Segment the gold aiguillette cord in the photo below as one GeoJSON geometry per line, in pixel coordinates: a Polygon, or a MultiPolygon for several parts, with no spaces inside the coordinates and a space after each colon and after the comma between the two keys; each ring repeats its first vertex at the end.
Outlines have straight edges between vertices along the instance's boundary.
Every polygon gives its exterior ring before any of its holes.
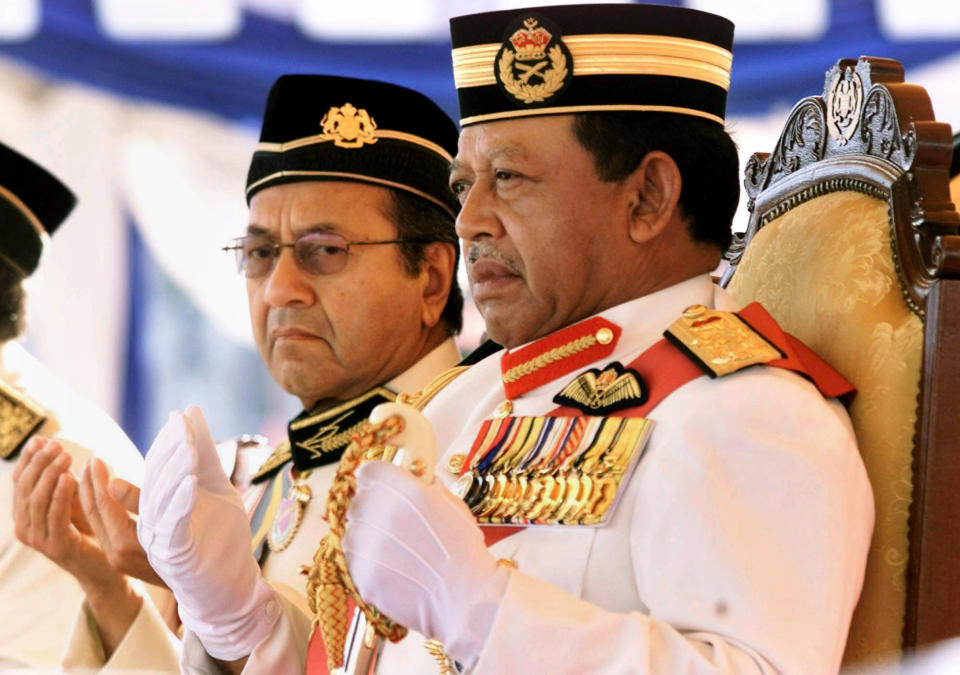
{"type": "Polygon", "coordinates": [[[313,630],[320,629],[327,656],[327,664],[330,672],[343,665],[343,656],[350,619],[347,612],[348,595],[363,612],[376,633],[394,642],[401,640],[408,630],[391,620],[361,598],[349,575],[342,547],[346,512],[355,489],[355,470],[364,460],[380,454],[387,441],[403,430],[403,419],[396,415],[376,424],[367,423],[352,439],[341,460],[327,499],[326,516],[330,531],[321,541],[308,574],[307,587],[308,604],[313,614],[313,630]]]}

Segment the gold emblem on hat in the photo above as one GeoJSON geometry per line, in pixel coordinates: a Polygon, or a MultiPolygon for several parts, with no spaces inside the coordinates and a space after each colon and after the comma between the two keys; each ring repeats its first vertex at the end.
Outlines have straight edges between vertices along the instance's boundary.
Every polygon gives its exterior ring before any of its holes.
{"type": "Polygon", "coordinates": [[[366,144],[372,144],[378,142],[374,133],[377,127],[375,122],[365,109],[359,109],[350,103],[346,103],[340,107],[331,107],[320,122],[323,133],[321,137],[325,140],[333,140],[336,146],[346,148],[359,148],[366,144]]]}
{"type": "Polygon", "coordinates": [[[542,102],[557,94],[565,85],[569,76],[568,55],[558,37],[553,47],[548,47],[555,36],[543,26],[533,17],[528,17],[523,22],[524,27],[515,31],[504,43],[497,62],[497,71],[498,79],[504,90],[515,99],[526,104],[542,102]],[[535,76],[540,82],[530,83],[535,76]]]}

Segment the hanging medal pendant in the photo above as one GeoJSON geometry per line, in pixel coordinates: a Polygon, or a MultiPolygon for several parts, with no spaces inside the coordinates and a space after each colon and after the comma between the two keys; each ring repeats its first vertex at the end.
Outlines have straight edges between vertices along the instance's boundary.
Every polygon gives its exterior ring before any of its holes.
{"type": "Polygon", "coordinates": [[[291,466],[290,472],[284,472],[281,478],[285,483],[289,481],[289,486],[278,507],[267,536],[268,544],[272,552],[278,553],[289,547],[296,535],[303,519],[306,507],[312,496],[311,491],[305,480],[310,475],[310,471],[301,472],[294,478],[294,470],[291,466]]]}

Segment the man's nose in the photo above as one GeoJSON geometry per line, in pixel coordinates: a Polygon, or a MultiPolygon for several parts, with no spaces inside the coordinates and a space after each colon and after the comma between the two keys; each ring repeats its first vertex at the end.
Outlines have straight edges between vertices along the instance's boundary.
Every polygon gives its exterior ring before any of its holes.
{"type": "Polygon", "coordinates": [[[314,291],[308,274],[299,268],[295,260],[292,248],[281,248],[273,267],[268,275],[264,292],[264,300],[272,306],[281,307],[313,304],[315,297],[314,291]]]}
{"type": "Polygon", "coordinates": [[[505,233],[494,203],[494,196],[491,190],[479,184],[475,184],[470,188],[456,221],[456,232],[463,241],[470,241],[484,235],[496,238],[500,237],[505,233]]]}

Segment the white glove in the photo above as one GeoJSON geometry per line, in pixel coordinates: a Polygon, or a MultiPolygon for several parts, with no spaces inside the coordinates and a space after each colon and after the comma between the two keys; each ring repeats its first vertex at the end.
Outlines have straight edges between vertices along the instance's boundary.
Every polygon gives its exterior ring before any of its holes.
{"type": "Polygon", "coordinates": [[[393,620],[428,637],[440,640],[448,654],[468,668],[473,666],[481,653],[509,579],[509,569],[498,565],[485,546],[482,533],[466,505],[437,482],[426,485],[403,468],[383,462],[367,462],[356,471],[356,491],[348,511],[343,547],[350,574],[361,596],[393,620]]]}
{"type": "Polygon", "coordinates": [[[239,494],[224,473],[206,422],[199,408],[190,406],[183,413],[173,412],[146,455],[145,474],[139,504],[138,537],[153,568],[174,593],[183,625],[196,634],[210,656],[223,660],[235,660],[248,655],[269,632],[279,616],[279,606],[272,590],[261,578],[259,568],[251,552],[249,523],[239,494]]]}

